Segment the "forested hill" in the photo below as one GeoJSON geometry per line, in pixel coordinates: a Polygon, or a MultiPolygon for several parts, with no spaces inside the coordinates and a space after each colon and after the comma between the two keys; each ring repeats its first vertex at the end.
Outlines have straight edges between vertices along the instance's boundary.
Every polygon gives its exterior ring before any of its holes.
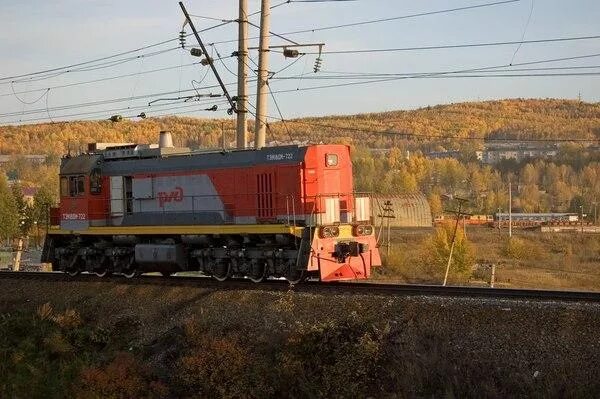
{"type": "MultiPolygon", "coordinates": [[[[587,103],[578,101],[551,99],[511,99],[497,101],[473,102],[434,106],[415,110],[353,115],[298,119],[285,123],[275,122],[270,125],[267,140],[285,142],[291,139],[302,141],[343,142],[378,147],[389,147],[401,140],[432,148],[436,146],[455,147],[460,142],[455,138],[478,137],[535,139],[540,138],[583,139],[600,138],[600,103],[587,103]]],[[[193,147],[216,147],[220,145],[222,121],[224,120],[228,143],[234,141],[234,120],[165,117],[115,123],[108,121],[82,121],[13,126],[0,126],[0,154],[52,153],[59,155],[66,152],[69,145],[72,150],[84,149],[87,142],[134,142],[147,143],[156,142],[159,130],[171,130],[174,134],[176,144],[193,147]]]]}

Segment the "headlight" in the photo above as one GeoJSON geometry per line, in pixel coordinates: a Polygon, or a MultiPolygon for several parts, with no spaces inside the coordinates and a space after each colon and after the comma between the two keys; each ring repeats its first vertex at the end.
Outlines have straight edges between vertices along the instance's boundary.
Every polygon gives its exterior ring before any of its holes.
{"type": "Polygon", "coordinates": [[[354,236],[368,236],[373,234],[373,226],[369,225],[356,225],[353,230],[354,236]]]}
{"type": "Polygon", "coordinates": [[[338,155],[336,154],[326,154],[326,166],[329,167],[334,167],[338,165],[338,155]]]}
{"type": "Polygon", "coordinates": [[[320,228],[319,232],[319,236],[322,238],[328,238],[335,237],[339,236],[339,228],[336,226],[325,226],[320,228]]]}

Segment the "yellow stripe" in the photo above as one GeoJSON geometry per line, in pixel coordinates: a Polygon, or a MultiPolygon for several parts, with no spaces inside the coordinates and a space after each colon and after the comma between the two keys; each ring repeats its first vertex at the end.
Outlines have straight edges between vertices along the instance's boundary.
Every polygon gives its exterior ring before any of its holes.
{"type": "Polygon", "coordinates": [[[220,225],[166,226],[142,226],[90,227],[84,230],[66,230],[59,227],[53,227],[49,229],[48,234],[55,235],[68,235],[72,234],[81,235],[168,235],[177,235],[182,234],[186,235],[207,234],[291,234],[301,238],[304,228],[284,225],[266,225],[220,225]]]}

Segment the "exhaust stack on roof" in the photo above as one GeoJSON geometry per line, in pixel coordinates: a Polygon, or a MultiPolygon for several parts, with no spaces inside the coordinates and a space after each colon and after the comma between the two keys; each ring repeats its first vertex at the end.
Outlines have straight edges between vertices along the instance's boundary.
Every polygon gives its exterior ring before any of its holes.
{"type": "Polygon", "coordinates": [[[174,148],[171,132],[167,131],[160,131],[159,140],[159,148],[174,148]]]}

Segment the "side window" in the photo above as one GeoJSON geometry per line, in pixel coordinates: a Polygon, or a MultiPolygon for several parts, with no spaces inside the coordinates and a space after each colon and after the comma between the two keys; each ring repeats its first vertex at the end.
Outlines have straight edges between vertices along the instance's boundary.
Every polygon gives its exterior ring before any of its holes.
{"type": "Polygon", "coordinates": [[[69,179],[69,196],[71,197],[75,197],[77,194],[77,177],[75,176],[70,176],[69,179]]]}
{"type": "Polygon", "coordinates": [[[61,197],[65,197],[69,196],[69,179],[66,177],[61,177],[60,180],[60,195],[61,197]]]}
{"type": "Polygon", "coordinates": [[[96,168],[94,169],[93,169],[90,175],[90,193],[96,195],[101,193],[101,178],[100,169],[96,168]]]}
{"type": "Polygon", "coordinates": [[[84,176],[78,176],[77,179],[77,195],[80,196],[81,196],[85,194],[85,180],[84,176]]]}

